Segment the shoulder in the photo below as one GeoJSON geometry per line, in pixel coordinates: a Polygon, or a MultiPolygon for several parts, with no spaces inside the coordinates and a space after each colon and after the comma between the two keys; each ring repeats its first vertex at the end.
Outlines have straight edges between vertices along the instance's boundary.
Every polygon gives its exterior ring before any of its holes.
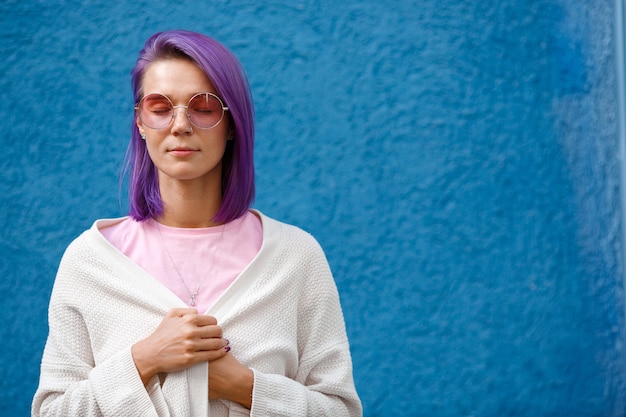
{"type": "Polygon", "coordinates": [[[267,216],[258,211],[253,212],[261,217],[263,228],[264,241],[273,240],[282,245],[286,245],[296,250],[308,252],[312,251],[315,252],[323,253],[321,246],[317,240],[312,234],[297,226],[280,221],[267,216]]]}
{"type": "Polygon", "coordinates": [[[290,271],[291,278],[297,277],[302,280],[310,283],[304,285],[321,285],[326,281],[330,287],[333,279],[327,258],[320,244],[313,235],[299,227],[264,216],[262,220],[263,226],[263,245],[260,252],[269,257],[280,266],[280,270],[290,271]]]}
{"type": "Polygon", "coordinates": [[[61,264],[62,265],[74,262],[78,262],[90,259],[100,252],[110,250],[111,245],[101,231],[107,227],[119,224],[124,221],[127,217],[115,219],[100,219],[95,221],[89,229],[85,230],[68,245],[62,257],[61,264]]]}
{"type": "Polygon", "coordinates": [[[104,236],[109,240],[111,240],[111,236],[114,236],[125,232],[133,227],[138,223],[130,217],[121,217],[123,218],[104,219],[100,219],[95,221],[90,229],[91,230],[100,232],[104,236]]]}

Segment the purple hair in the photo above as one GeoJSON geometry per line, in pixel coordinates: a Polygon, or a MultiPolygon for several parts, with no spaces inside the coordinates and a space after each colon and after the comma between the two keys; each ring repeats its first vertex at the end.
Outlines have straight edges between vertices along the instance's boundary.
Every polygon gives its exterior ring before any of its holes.
{"type": "MultiPolygon", "coordinates": [[[[135,104],[143,97],[142,85],[143,77],[149,65],[156,61],[176,58],[189,60],[202,69],[213,85],[229,110],[229,115],[234,131],[234,138],[228,141],[222,163],[222,205],[212,220],[218,222],[229,222],[243,215],[251,207],[255,191],[253,154],[254,136],[254,109],[248,79],[242,66],[234,54],[216,40],[195,32],[177,30],[157,33],[151,36],[146,42],[131,73],[135,104]]],[[[137,221],[142,221],[162,215],[163,207],[159,187],[157,171],[148,153],[145,141],[141,139],[138,127],[133,119],[131,140],[128,147],[124,172],[130,173],[129,186],[130,209],[128,214],[137,221]]]]}

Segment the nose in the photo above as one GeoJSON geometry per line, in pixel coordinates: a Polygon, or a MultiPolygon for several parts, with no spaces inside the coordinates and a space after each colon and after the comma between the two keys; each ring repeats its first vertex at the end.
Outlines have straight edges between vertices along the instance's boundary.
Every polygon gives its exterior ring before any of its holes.
{"type": "Polygon", "coordinates": [[[190,119],[189,118],[187,110],[187,106],[173,106],[173,116],[172,132],[181,133],[192,133],[193,131],[190,119]]]}

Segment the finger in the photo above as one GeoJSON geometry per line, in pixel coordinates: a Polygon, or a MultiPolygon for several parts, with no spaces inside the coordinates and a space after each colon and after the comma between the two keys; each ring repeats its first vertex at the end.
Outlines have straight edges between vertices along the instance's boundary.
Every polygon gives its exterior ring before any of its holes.
{"type": "Polygon", "coordinates": [[[175,324],[174,327],[179,335],[186,339],[197,339],[220,338],[222,337],[223,333],[221,326],[217,325],[213,325],[199,326],[195,319],[186,317],[180,318],[180,323],[175,324]]]}
{"type": "Polygon", "coordinates": [[[217,325],[217,320],[214,316],[199,315],[195,318],[195,322],[198,326],[202,326],[217,325]]]}
{"type": "Polygon", "coordinates": [[[214,338],[222,338],[223,334],[223,330],[222,330],[221,326],[215,325],[210,326],[197,327],[195,331],[196,336],[203,339],[214,338]]]}
{"type": "Polygon", "coordinates": [[[228,354],[230,349],[226,349],[226,347],[220,349],[210,350],[199,352],[198,351],[197,355],[202,358],[202,361],[210,362],[211,361],[222,358],[228,354]]]}
{"type": "Polygon", "coordinates": [[[222,350],[226,352],[230,351],[231,349],[228,339],[222,338],[213,338],[209,339],[203,339],[196,344],[198,351],[207,351],[222,350]]]}

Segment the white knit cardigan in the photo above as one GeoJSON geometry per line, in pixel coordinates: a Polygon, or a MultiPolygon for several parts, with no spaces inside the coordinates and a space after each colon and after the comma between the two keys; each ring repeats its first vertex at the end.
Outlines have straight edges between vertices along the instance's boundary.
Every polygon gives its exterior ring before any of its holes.
{"type": "Polygon", "coordinates": [[[49,306],[49,334],[43,356],[39,387],[33,400],[32,416],[173,416],[333,416],[361,416],[362,408],[353,381],[351,359],[344,321],[335,284],[323,252],[313,237],[297,228],[269,218],[257,212],[263,223],[263,244],[257,256],[206,313],[216,317],[232,347],[231,354],[254,371],[253,405],[251,411],[232,401],[208,401],[208,373],[211,367],[205,363],[168,375],[162,386],[157,375],[144,387],[132,360],[131,346],[154,331],[170,308],[187,307],[181,300],[113,246],[102,235],[98,230],[122,219],[100,220],[70,244],[63,257],[56,278],[49,306]]]}

